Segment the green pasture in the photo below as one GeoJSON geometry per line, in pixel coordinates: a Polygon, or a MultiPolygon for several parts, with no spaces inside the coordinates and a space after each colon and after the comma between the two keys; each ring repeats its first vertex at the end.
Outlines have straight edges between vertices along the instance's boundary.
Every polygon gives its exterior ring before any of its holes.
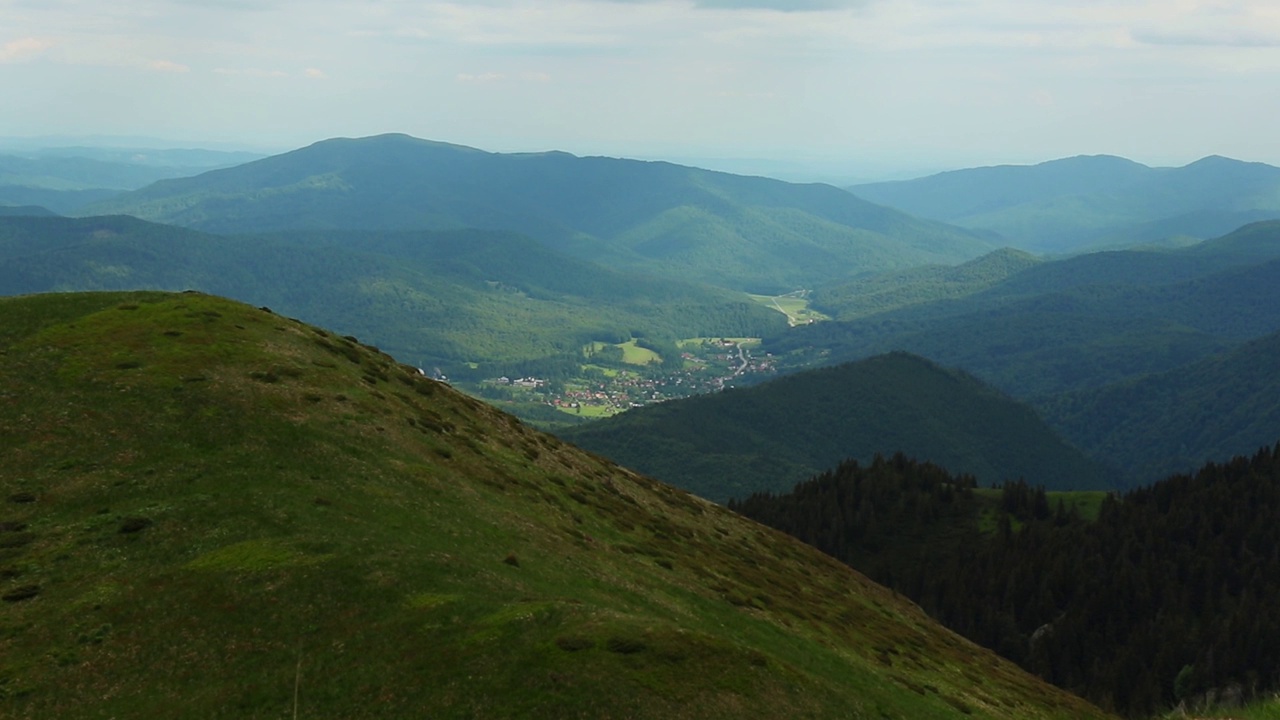
{"type": "Polygon", "coordinates": [[[749,294],[749,297],[754,301],[784,314],[788,319],[789,325],[794,326],[829,320],[831,317],[810,308],[810,302],[807,298],[790,295],[774,296],[749,294]]]}
{"type": "Polygon", "coordinates": [[[641,366],[653,363],[661,364],[662,358],[658,353],[638,345],[637,340],[633,339],[625,343],[612,344],[597,341],[591,343],[584,347],[584,354],[590,356],[610,347],[619,348],[622,352],[622,361],[627,364],[641,366]]]}

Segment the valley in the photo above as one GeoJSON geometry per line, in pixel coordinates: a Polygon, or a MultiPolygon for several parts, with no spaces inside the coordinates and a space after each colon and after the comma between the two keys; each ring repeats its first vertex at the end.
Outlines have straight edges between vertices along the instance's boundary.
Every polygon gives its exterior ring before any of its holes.
{"type": "Polygon", "coordinates": [[[587,364],[580,366],[581,375],[555,381],[535,377],[515,378],[502,377],[486,379],[464,386],[464,390],[518,415],[534,413],[530,405],[552,407],[565,415],[549,421],[545,413],[531,415],[529,421],[545,429],[567,426],[571,420],[596,419],[613,416],[633,408],[721,391],[737,382],[753,383],[776,374],[777,370],[769,354],[752,355],[761,341],[757,338],[691,338],[676,342],[681,362],[674,368],[653,351],[638,347],[635,340],[617,345],[596,343],[583,350],[587,364]]]}

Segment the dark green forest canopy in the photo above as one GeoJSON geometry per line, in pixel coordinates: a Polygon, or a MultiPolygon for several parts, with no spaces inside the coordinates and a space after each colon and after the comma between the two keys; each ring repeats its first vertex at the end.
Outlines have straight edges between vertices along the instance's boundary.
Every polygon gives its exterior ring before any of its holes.
{"type": "Polygon", "coordinates": [[[765,178],[738,176],[665,163],[573,156],[565,153],[499,154],[396,135],[329,140],[282,155],[189,178],[165,181],[92,207],[92,213],[120,213],[220,233],[307,229],[410,230],[472,227],[520,232],[566,254],[615,267],[756,292],[780,292],[878,270],[967,260],[993,248],[981,235],[871,204],[833,186],[791,184],[765,178]]]}
{"type": "Polygon", "coordinates": [[[197,293],[79,293],[0,299],[0,715],[10,719],[182,716],[493,717],[812,718],[1104,718],[1105,714],[939,627],[914,606],[813,549],[716,506],[576,450],[353,340],[261,309],[197,293]],[[876,659],[883,651],[905,659],[892,669],[876,659]]]}
{"type": "Polygon", "coordinates": [[[999,497],[987,498],[973,488],[973,480],[900,456],[863,465],[848,463],[797,486],[791,494],[759,494],[730,506],[745,515],[795,535],[914,599],[941,622],[1067,689],[1133,717],[1142,718],[1214,688],[1238,684],[1248,693],[1267,693],[1280,688],[1280,618],[1272,608],[1280,589],[1280,445],[1179,476],[1103,501],[1096,519],[1089,519],[1024,483],[1007,484],[999,497]]]}
{"type": "Polygon", "coordinates": [[[895,353],[855,363],[795,374],[752,387],[635,409],[616,417],[563,431],[565,439],[702,496],[721,501],[764,489],[778,491],[846,458],[870,459],[874,454],[902,451],[975,476],[987,484],[1020,477],[1059,489],[1108,488],[1108,479],[1102,469],[1062,441],[1029,409],[968,375],[904,353],[895,353]]]}

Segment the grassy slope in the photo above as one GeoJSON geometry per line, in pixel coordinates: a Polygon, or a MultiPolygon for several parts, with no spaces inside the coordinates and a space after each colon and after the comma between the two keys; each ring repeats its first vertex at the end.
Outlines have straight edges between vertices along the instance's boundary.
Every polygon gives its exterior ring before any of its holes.
{"type": "Polygon", "coordinates": [[[954,717],[1100,717],[1101,713],[941,630],[913,607],[821,555],[726,511],[593,458],[410,371],[370,348],[261,310],[199,294],[89,294],[0,299],[0,514],[0,715],[7,717],[471,717],[954,717]]]}
{"type": "Polygon", "coordinates": [[[922,358],[896,353],[842,366],[795,374],[749,388],[636,409],[610,419],[565,430],[564,438],[685,489],[720,501],[760,491],[786,492],[795,484],[849,457],[867,461],[876,453],[888,455],[900,451],[913,458],[932,461],[957,473],[971,473],[985,484],[1019,477],[1057,489],[1091,489],[1108,485],[1102,470],[1056,436],[1031,410],[962,373],[945,370],[922,358]]]}
{"type": "Polygon", "coordinates": [[[1207,720],[1280,720],[1280,698],[1272,698],[1252,703],[1244,707],[1215,709],[1200,711],[1185,711],[1179,710],[1168,714],[1165,720],[1186,720],[1190,719],[1207,720]]]}
{"type": "Polygon", "coordinates": [[[248,232],[297,229],[408,229],[473,227],[518,231],[570,254],[612,266],[758,292],[779,292],[874,270],[969,259],[991,248],[979,235],[868,203],[836,188],[730,175],[669,164],[594,157],[580,158],[563,153],[498,154],[395,135],[331,140],[239,167],[161,183],[96,206],[97,213],[121,213],[216,232],[248,232]]]}

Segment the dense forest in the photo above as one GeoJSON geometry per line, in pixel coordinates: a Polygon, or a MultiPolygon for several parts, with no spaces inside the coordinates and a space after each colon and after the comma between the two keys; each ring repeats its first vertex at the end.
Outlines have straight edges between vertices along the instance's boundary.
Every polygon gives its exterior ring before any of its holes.
{"type": "Polygon", "coordinates": [[[912,599],[945,624],[1058,685],[1126,715],[1137,718],[1213,692],[1246,695],[1280,688],[1280,619],[1272,604],[1280,591],[1280,449],[1280,445],[1223,463],[1209,463],[1194,474],[1178,475],[1121,496],[1109,494],[1093,516],[1022,482],[1006,484],[1000,494],[975,489],[974,479],[899,455],[862,464],[851,461],[799,485],[787,495],[757,494],[729,506],[747,516],[787,532],[835,556],[912,599]]]}

